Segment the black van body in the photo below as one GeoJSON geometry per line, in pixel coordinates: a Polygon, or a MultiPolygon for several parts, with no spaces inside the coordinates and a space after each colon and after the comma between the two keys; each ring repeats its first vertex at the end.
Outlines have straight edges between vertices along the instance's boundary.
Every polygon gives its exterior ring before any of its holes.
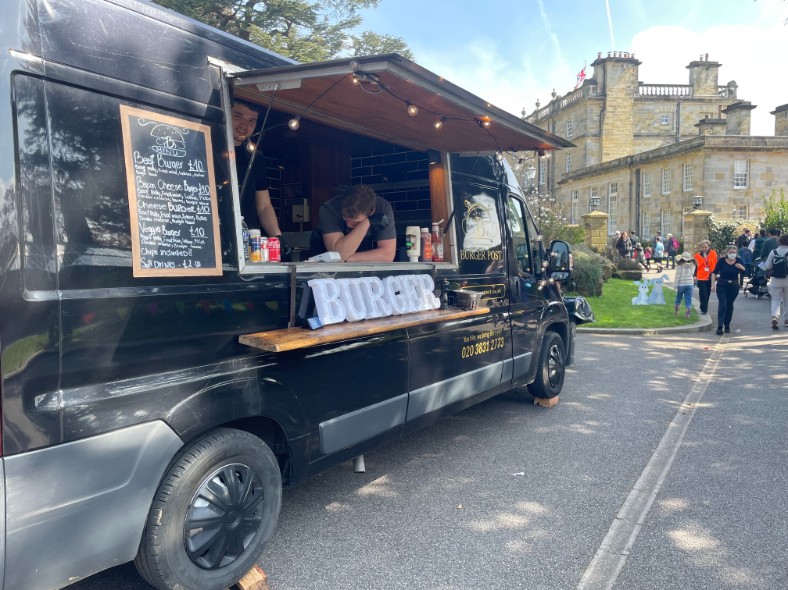
{"type": "MultiPolygon", "coordinates": [[[[299,262],[248,264],[242,252],[237,198],[239,181],[232,164],[227,118],[233,75],[241,87],[242,72],[293,66],[289,60],[149,4],[130,0],[5,0],[0,4],[3,50],[0,75],[0,245],[0,351],[2,430],[0,465],[0,590],[57,589],[114,565],[135,559],[142,576],[159,588],[227,589],[251,567],[276,523],[283,484],[290,485],[431,422],[514,387],[528,385],[538,397],[557,396],[574,349],[574,321],[583,321],[584,301],[570,302],[578,317],[571,318],[557,280],[570,277],[569,249],[559,242],[548,255],[512,170],[486,147],[480,156],[442,150],[450,260],[442,263],[330,264],[299,262]],[[212,141],[221,262],[214,276],[135,276],[129,214],[129,198],[119,108],[125,105],[206,125],[212,141]],[[291,329],[298,323],[297,310],[310,279],[384,276],[428,273],[437,289],[481,291],[484,313],[281,352],[264,351],[239,342],[244,334],[291,329]]],[[[394,202],[399,236],[405,224],[428,225],[431,220],[429,154],[347,128],[334,133],[326,121],[309,122],[304,112],[304,126],[313,147],[311,160],[286,147],[267,155],[272,171],[310,170],[316,188],[365,181],[394,202]],[[397,157],[382,178],[364,171],[366,159],[380,161],[386,153],[397,157]],[[344,152],[334,170],[319,165],[313,154],[338,147],[344,152]]],[[[273,145],[296,146],[283,124],[292,113],[273,110],[266,129],[273,145]]],[[[569,144],[516,120],[510,126],[543,150],[569,144]]],[[[292,199],[284,176],[271,186],[281,217],[288,217],[292,199]]]]}

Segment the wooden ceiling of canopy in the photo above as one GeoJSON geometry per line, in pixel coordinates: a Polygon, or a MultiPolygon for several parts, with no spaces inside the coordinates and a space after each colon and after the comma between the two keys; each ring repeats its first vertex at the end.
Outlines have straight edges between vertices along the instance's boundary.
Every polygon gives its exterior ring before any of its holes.
{"type": "Polygon", "coordinates": [[[290,66],[237,74],[233,83],[235,96],[287,113],[362,135],[422,151],[433,149],[445,152],[479,152],[533,150],[538,149],[549,150],[573,145],[564,140],[535,127],[436,76],[399,56],[378,56],[336,62],[290,66]],[[356,68],[356,73],[367,73],[365,80],[355,85],[352,72],[356,68]],[[418,106],[419,112],[414,117],[408,114],[407,103],[418,106]],[[443,129],[435,130],[433,123],[443,118],[443,129]],[[479,122],[489,117],[490,128],[483,128],[479,122]],[[276,83],[280,87],[275,91],[271,90],[276,83]]]}

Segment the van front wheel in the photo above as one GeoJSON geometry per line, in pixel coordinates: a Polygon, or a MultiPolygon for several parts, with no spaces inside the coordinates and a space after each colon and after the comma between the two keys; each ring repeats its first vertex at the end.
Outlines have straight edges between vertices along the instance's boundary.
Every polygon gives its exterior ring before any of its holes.
{"type": "Polygon", "coordinates": [[[268,446],[256,436],[246,432],[228,429],[217,429],[201,437],[184,448],[172,462],[160,485],[153,502],[135,563],[140,574],[152,585],[161,590],[196,588],[203,590],[222,590],[235,584],[254,564],[275,527],[281,504],[281,475],[276,458],[268,446]]]}
{"type": "Polygon", "coordinates": [[[535,381],[527,387],[530,394],[538,398],[552,398],[558,395],[562,389],[566,370],[566,356],[564,343],[559,335],[554,332],[546,332],[543,339],[535,381]]]}

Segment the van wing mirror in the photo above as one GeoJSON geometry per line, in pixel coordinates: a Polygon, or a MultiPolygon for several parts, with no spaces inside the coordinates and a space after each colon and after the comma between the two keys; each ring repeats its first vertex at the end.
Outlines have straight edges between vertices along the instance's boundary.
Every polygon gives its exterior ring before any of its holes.
{"type": "Polygon", "coordinates": [[[550,244],[548,274],[549,278],[561,282],[567,282],[571,275],[573,261],[570,247],[567,242],[555,240],[550,244]]]}

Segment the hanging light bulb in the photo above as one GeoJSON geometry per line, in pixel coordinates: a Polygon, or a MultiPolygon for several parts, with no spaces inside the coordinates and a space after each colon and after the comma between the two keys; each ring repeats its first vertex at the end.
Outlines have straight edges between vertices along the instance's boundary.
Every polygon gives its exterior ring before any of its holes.
{"type": "Polygon", "coordinates": [[[406,101],[407,108],[407,112],[409,116],[414,117],[418,115],[419,111],[418,107],[416,105],[412,104],[408,101],[406,101]]]}
{"type": "Polygon", "coordinates": [[[352,82],[354,85],[358,85],[361,83],[362,79],[362,75],[361,75],[357,73],[353,73],[352,78],[352,82]]]}
{"type": "Polygon", "coordinates": [[[257,145],[250,139],[249,138],[246,142],[246,147],[247,151],[252,152],[256,151],[257,145]]]}
{"type": "Polygon", "coordinates": [[[503,160],[503,155],[501,151],[497,151],[495,155],[495,159],[500,162],[501,161],[503,160]]]}
{"type": "Polygon", "coordinates": [[[288,127],[293,131],[295,131],[299,129],[300,125],[300,121],[301,117],[298,115],[296,115],[288,121],[288,127]]]}
{"type": "Polygon", "coordinates": [[[480,127],[487,129],[491,126],[491,121],[490,117],[486,116],[482,116],[477,119],[477,123],[478,123],[480,127]]]}
{"type": "Polygon", "coordinates": [[[445,119],[446,118],[442,117],[438,119],[437,119],[433,122],[433,126],[435,130],[439,130],[438,131],[442,129],[444,125],[445,119]]]}

